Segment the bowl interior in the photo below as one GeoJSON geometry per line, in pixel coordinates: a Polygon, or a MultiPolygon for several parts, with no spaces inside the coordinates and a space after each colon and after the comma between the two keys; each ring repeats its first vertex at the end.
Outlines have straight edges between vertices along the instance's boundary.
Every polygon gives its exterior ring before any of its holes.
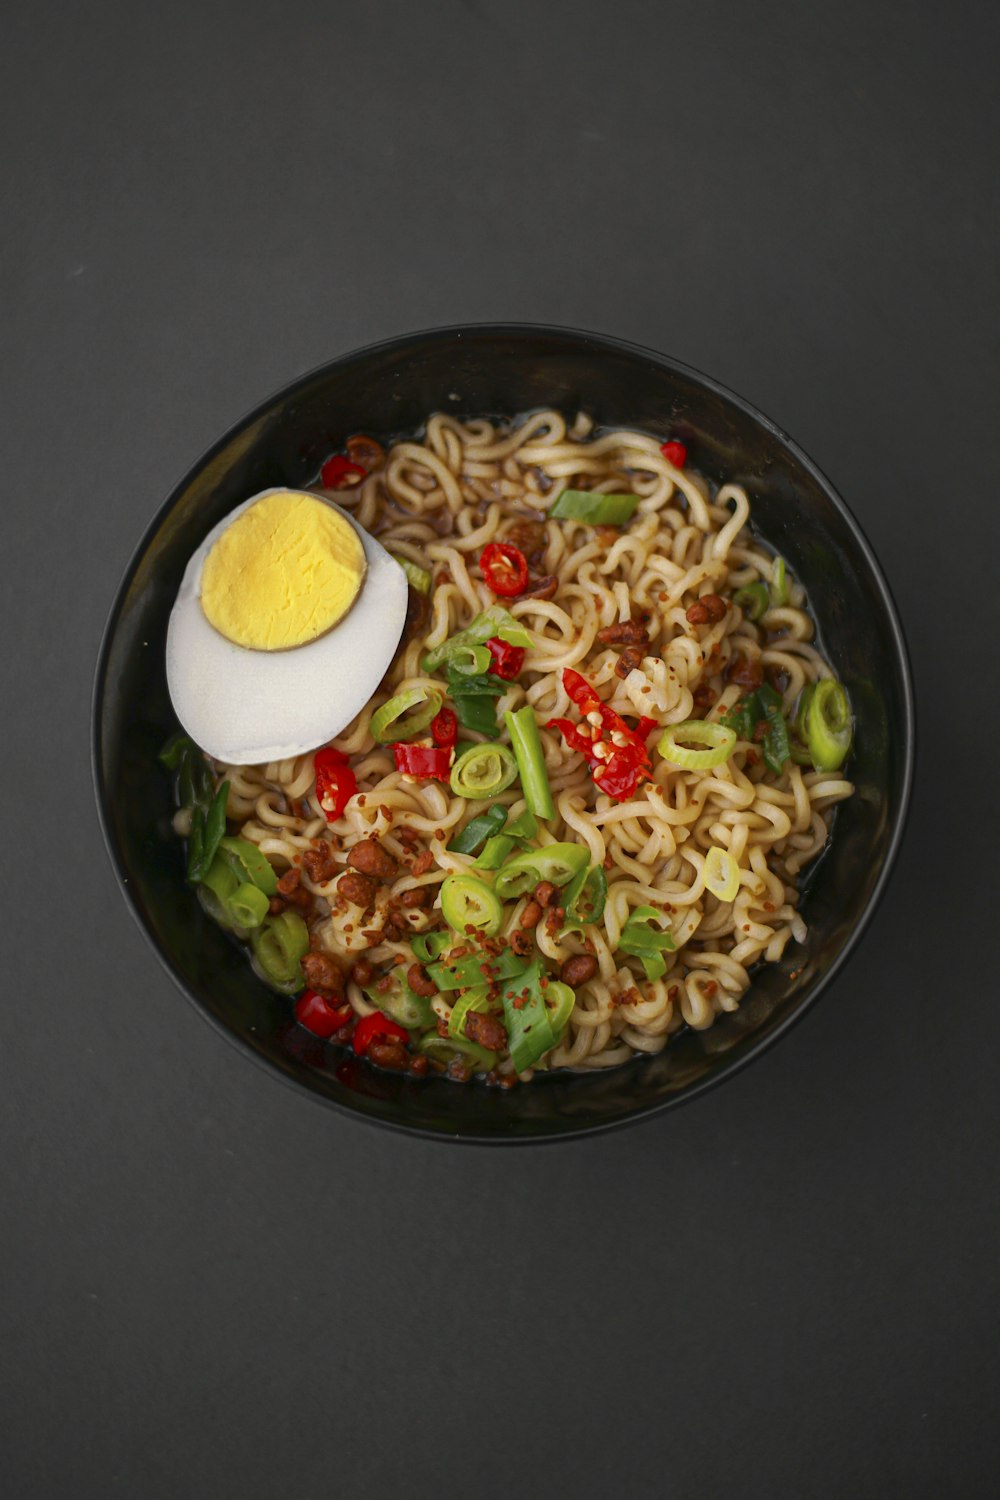
{"type": "Polygon", "coordinates": [[[279,1072],[332,1102],[386,1123],[460,1138],[527,1139],[609,1125],[687,1097],[747,1060],[801,1012],[846,952],[883,877],[902,822],[909,781],[912,718],[906,662],[892,605],[868,547],[825,480],[774,425],[705,378],[651,353],[594,336],[534,328],[474,328],[411,336],[344,358],[300,381],[241,422],[185,478],[156,518],[126,576],[110,622],[99,667],[95,705],[95,761],[98,795],[110,848],[129,900],[171,972],[198,1007],[226,1033],[279,1072]],[[602,425],[625,425],[684,439],[702,473],[748,487],[754,524],[805,585],[828,657],[851,694],[858,727],[850,771],[858,792],[837,810],[834,842],[809,875],[804,909],[810,932],[804,948],[791,945],[782,963],[762,967],[740,1009],[705,1032],[680,1034],[660,1055],[594,1075],[555,1076],[509,1092],[383,1074],[314,1039],[290,1022],[290,1004],[267,990],[184,886],[180,843],[171,835],[169,788],[156,756],[175,724],[165,682],[164,645],[168,616],[188,558],[212,526],[241,500],[268,486],[300,486],[349,434],[362,429],[382,438],[413,430],[435,409],[463,414],[514,414],[550,404],[570,413],[583,407],[602,425]]]}

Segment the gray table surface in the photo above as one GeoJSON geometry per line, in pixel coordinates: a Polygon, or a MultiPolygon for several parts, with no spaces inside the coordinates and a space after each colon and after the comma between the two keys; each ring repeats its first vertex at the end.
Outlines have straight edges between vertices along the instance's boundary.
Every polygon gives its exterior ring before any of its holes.
{"type": "Polygon", "coordinates": [[[998,1492],[998,1064],[995,649],[997,286],[995,11],[991,5],[526,3],[120,3],[9,6],[0,53],[3,499],[4,1011],[0,1067],[0,1491],[14,1497],[484,1496],[992,1496],[998,1492]],[[712,373],[770,413],[820,462],[862,520],[896,591],[913,652],[921,716],[920,772],[909,834],[893,883],[859,954],[810,1018],[755,1065],[690,1108],[614,1135],[537,1151],[475,1151],[399,1137],[330,1114],[269,1079],[221,1041],[171,987],[127,913],[100,842],[89,779],[88,704],[99,635],[120,573],[146,522],[176,478],[218,433],[274,388],[335,354],[401,330],[504,317],[593,327],[655,346],[712,373]]]}

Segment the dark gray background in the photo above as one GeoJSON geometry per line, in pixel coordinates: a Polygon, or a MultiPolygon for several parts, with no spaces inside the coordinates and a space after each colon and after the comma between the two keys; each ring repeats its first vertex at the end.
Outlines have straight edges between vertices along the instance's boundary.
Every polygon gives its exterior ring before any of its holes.
{"type": "Polygon", "coordinates": [[[978,1497],[997,1494],[998,1180],[995,785],[996,420],[996,90],[993,5],[528,3],[119,3],[7,7],[0,67],[3,483],[4,947],[0,1187],[0,1488],[9,1497],[435,1495],[978,1497]],[[132,546],[168,489],[215,435],[278,385],[347,348],[422,325],[500,318],[569,322],[645,342],[715,374],[788,428],[838,484],[872,539],[897,594],[914,657],[923,733],[917,794],[903,859],[861,951],[809,1020],[754,1066],[687,1110],[594,1141],[512,1153],[412,1141],[338,1118],[269,1079],[219,1039],[171,987],[125,910],[99,839],[88,767],[89,694],[100,629],[132,546]]]}

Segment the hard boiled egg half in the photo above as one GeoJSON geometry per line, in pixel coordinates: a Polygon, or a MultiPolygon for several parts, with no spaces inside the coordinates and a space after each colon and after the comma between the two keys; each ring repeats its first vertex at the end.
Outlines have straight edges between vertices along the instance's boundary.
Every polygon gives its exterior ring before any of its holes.
{"type": "Polygon", "coordinates": [[[209,755],[231,764],[252,764],[294,756],[318,748],[346,727],[370,699],[390,664],[402,634],[407,606],[407,580],[399,564],[341,508],[316,494],[272,488],[242,503],[211,531],[188,563],[170,618],[167,637],[167,681],[174,708],[185,730],[209,755]]]}

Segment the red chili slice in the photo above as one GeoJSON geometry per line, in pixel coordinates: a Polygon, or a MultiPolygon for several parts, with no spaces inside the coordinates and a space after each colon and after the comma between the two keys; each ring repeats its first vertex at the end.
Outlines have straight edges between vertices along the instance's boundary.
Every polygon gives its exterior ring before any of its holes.
{"type": "Polygon", "coordinates": [[[358,484],[366,477],[367,472],[365,468],[339,453],[329,458],[321,467],[321,483],[325,488],[334,489],[348,488],[358,484]]]}
{"type": "Polygon", "coordinates": [[[564,669],[561,679],[567,694],[584,715],[597,712],[602,721],[595,740],[582,728],[565,719],[551,719],[546,727],[558,729],[569,747],[585,755],[597,787],[615,800],[622,801],[633,795],[640,784],[651,777],[651,764],[644,741],[655,721],[642,718],[636,730],[631,730],[618,713],[604,704],[590,683],[574,669],[564,669]],[[598,743],[603,748],[603,758],[594,753],[598,743]]]}
{"type": "Polygon", "coordinates": [[[661,445],[661,453],[676,469],[684,469],[687,459],[687,450],[684,444],[676,440],[670,440],[661,445]]]}
{"type": "Polygon", "coordinates": [[[397,771],[422,779],[435,779],[448,782],[454,755],[453,748],[401,743],[397,743],[392,746],[397,771]]]}
{"type": "Polygon", "coordinates": [[[350,1003],[332,1004],[328,998],[313,990],[306,989],[296,1000],[294,1011],[297,1022],[315,1036],[326,1039],[333,1035],[349,1022],[354,1014],[350,1003]]]}
{"type": "Polygon", "coordinates": [[[430,723],[430,732],[435,746],[449,749],[454,746],[457,740],[457,733],[458,725],[455,713],[449,707],[444,707],[430,723]]]}
{"type": "Polygon", "coordinates": [[[527,560],[522,552],[516,547],[504,542],[496,542],[488,544],[480,556],[480,564],[485,580],[494,593],[502,597],[513,597],[523,592],[528,583],[529,572],[527,560]]]}
{"type": "Polygon", "coordinates": [[[397,1041],[406,1044],[409,1040],[409,1035],[405,1029],[379,1012],[373,1012],[359,1021],[355,1029],[352,1041],[353,1049],[358,1056],[364,1056],[374,1041],[397,1041]]]}
{"type": "Polygon", "coordinates": [[[493,659],[493,664],[489,669],[491,674],[507,681],[514,681],[521,672],[525,657],[525,649],[511,644],[498,637],[488,639],[485,643],[493,659]]]}
{"type": "Polygon", "coordinates": [[[317,798],[328,821],[333,823],[342,815],[348,802],[357,790],[357,779],[342,752],[329,747],[317,751],[314,757],[314,769],[317,798]]]}

